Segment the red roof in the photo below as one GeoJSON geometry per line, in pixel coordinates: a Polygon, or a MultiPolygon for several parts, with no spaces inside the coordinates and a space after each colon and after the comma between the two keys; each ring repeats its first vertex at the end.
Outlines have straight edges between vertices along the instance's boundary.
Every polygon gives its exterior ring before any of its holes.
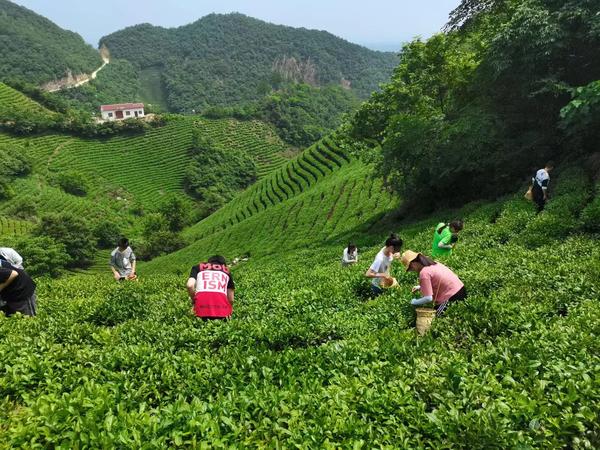
{"type": "Polygon", "coordinates": [[[144,108],[144,104],[142,103],[126,103],[122,104],[101,105],[101,112],[112,111],[121,111],[135,109],[139,109],[144,108]]]}

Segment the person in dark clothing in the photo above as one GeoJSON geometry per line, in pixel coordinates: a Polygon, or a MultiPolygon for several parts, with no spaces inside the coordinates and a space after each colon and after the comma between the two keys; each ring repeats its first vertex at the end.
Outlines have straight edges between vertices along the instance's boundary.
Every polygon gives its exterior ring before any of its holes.
{"type": "Polygon", "coordinates": [[[537,171],[535,176],[532,179],[532,200],[536,203],[537,207],[538,213],[542,211],[544,208],[548,198],[547,192],[549,184],[550,178],[549,173],[554,169],[554,163],[551,161],[549,161],[544,168],[537,171]]]}
{"type": "Polygon", "coordinates": [[[36,316],[36,287],[35,283],[25,271],[11,266],[2,265],[0,268],[0,294],[1,298],[5,303],[0,309],[7,317],[19,312],[25,315],[32,316],[36,316]]]}

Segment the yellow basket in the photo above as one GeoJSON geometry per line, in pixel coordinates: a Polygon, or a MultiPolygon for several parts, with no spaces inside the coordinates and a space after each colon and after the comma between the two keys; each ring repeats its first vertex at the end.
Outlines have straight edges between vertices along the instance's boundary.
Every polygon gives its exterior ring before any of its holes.
{"type": "Polygon", "coordinates": [[[416,308],[416,312],[417,316],[416,321],[416,328],[417,332],[420,336],[424,336],[429,330],[435,317],[436,313],[436,309],[426,308],[416,308]]]}

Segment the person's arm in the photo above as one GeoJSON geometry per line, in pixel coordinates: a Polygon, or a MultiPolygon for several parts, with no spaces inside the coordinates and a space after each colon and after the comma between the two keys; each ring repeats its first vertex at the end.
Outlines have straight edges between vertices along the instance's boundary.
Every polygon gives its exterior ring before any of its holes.
{"type": "Polygon", "coordinates": [[[7,287],[18,277],[18,272],[14,270],[11,270],[10,273],[4,282],[0,283],[0,292],[4,290],[7,287]]]}
{"type": "Polygon", "coordinates": [[[195,296],[195,291],[196,279],[191,277],[187,280],[186,286],[189,298],[193,301],[195,296]]]}
{"type": "Polygon", "coordinates": [[[227,289],[227,299],[232,306],[234,302],[234,289],[227,289]]]}
{"type": "Polygon", "coordinates": [[[385,273],[380,273],[375,271],[371,268],[369,268],[365,274],[366,277],[369,278],[380,278],[387,279],[391,278],[391,276],[385,273]]]}
{"type": "Polygon", "coordinates": [[[350,261],[350,256],[348,251],[346,247],[343,252],[343,256],[342,259],[343,263],[349,263],[350,261]]]}
{"type": "Polygon", "coordinates": [[[447,249],[451,249],[453,248],[453,244],[451,243],[452,235],[451,233],[446,233],[442,238],[438,244],[438,248],[447,249]]]}
{"type": "Polygon", "coordinates": [[[423,272],[423,269],[419,275],[419,279],[420,283],[419,288],[423,296],[420,298],[413,298],[410,303],[414,306],[420,306],[429,303],[433,301],[433,293],[431,281],[429,274],[423,272]]]}
{"type": "Polygon", "coordinates": [[[135,256],[132,261],[132,274],[136,275],[136,266],[137,260],[136,262],[135,256]]]}
{"type": "Polygon", "coordinates": [[[111,254],[109,265],[110,265],[113,276],[117,281],[121,278],[120,274],[116,269],[116,259],[114,254],[111,254]]]}

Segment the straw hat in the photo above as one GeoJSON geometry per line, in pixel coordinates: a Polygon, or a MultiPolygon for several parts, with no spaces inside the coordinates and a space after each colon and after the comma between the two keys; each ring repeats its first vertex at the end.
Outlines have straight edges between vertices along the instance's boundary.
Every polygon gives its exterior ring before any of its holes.
{"type": "Polygon", "coordinates": [[[406,269],[406,271],[408,271],[410,263],[417,258],[420,254],[411,250],[407,250],[402,254],[401,258],[401,262],[404,266],[406,269]]]}

